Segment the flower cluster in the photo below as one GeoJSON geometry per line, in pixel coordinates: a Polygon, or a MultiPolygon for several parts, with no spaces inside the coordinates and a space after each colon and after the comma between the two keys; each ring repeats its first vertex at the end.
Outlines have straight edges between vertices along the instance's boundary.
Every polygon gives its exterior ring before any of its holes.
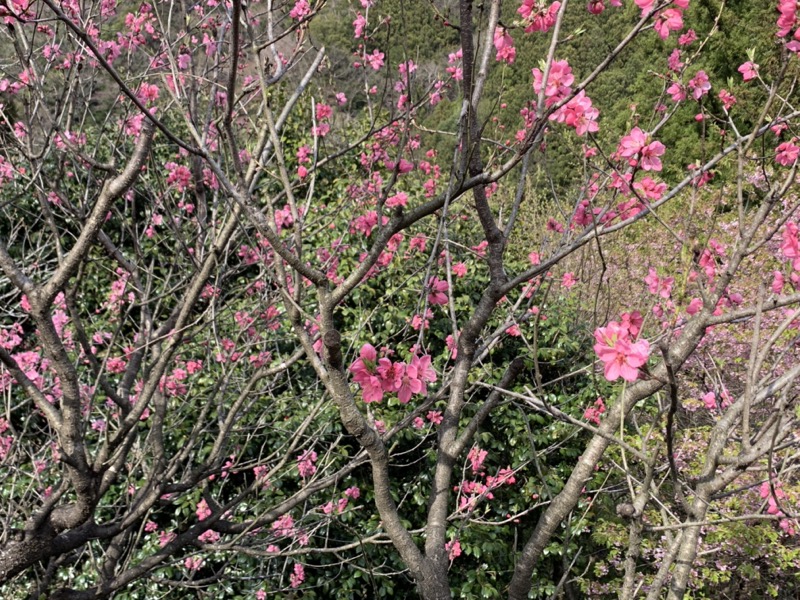
{"type": "Polygon", "coordinates": [[[659,278],[655,269],[651,267],[648,274],[644,280],[648,285],[648,289],[650,293],[659,295],[665,299],[670,299],[672,292],[672,288],[674,281],[674,277],[669,277],[659,278]]]}
{"type": "Polygon", "coordinates": [[[797,161],[800,154],[800,148],[795,144],[796,138],[792,138],[790,141],[784,142],[777,146],[776,151],[775,162],[784,166],[792,166],[797,161]]]}
{"type": "Polygon", "coordinates": [[[495,30],[493,39],[496,52],[496,60],[505,62],[511,65],[514,61],[516,56],[516,51],[513,39],[506,28],[498,26],[495,30]]]}
{"type": "MultiPolygon", "coordinates": [[[[566,60],[554,60],[550,66],[546,84],[544,87],[545,105],[549,107],[556,104],[569,95],[571,91],[571,86],[574,82],[574,77],[571,68],[566,60]]],[[[535,67],[532,71],[534,79],[533,87],[536,95],[542,92],[544,73],[539,69],[535,67]]]]}
{"type": "MultiPolygon", "coordinates": [[[[781,509],[781,504],[791,505],[792,501],[787,494],[782,488],[782,483],[778,481],[771,485],[770,481],[764,481],[759,488],[759,494],[761,499],[767,501],[767,514],[785,517],[785,513],[781,509]]],[[[795,519],[782,518],[779,522],[779,526],[787,535],[795,535],[797,532],[795,519]]]]}
{"type": "Polygon", "coordinates": [[[320,508],[325,515],[330,515],[335,512],[341,514],[345,511],[351,499],[356,501],[360,496],[360,489],[354,485],[353,487],[347,488],[342,496],[336,502],[330,501],[325,504],[320,508]]]}
{"type": "Polygon", "coordinates": [[[661,142],[653,141],[648,143],[647,134],[636,126],[630,133],[621,139],[618,149],[618,153],[620,157],[630,158],[629,163],[633,166],[638,165],[642,169],[646,171],[661,171],[662,167],[659,157],[663,155],[665,151],[665,147],[661,142]]]}
{"type": "Polygon", "coordinates": [[[594,404],[586,409],[583,416],[586,420],[599,426],[601,417],[606,411],[606,407],[602,398],[598,397],[594,404]]]}
{"type": "Polygon", "coordinates": [[[458,505],[461,512],[473,512],[481,500],[490,501],[494,499],[493,491],[497,489],[502,485],[512,485],[516,483],[513,470],[509,468],[503,468],[498,471],[496,476],[486,475],[482,464],[478,464],[478,472],[475,471],[475,459],[478,458],[482,462],[485,456],[475,456],[475,452],[486,453],[482,450],[473,448],[468,459],[475,475],[475,479],[462,481],[460,485],[453,488],[459,495],[458,505]]]}
{"type": "Polygon", "coordinates": [[[548,8],[535,0],[523,0],[522,4],[517,11],[520,14],[526,25],[525,29],[525,33],[531,33],[536,31],[545,32],[549,31],[555,24],[556,18],[562,4],[557,1],[552,3],[548,8]]]}
{"type": "Polygon", "coordinates": [[[315,464],[318,457],[317,453],[311,450],[308,450],[298,456],[297,463],[298,471],[301,477],[306,478],[313,476],[316,472],[317,468],[315,464]]]}
{"type": "Polygon", "coordinates": [[[449,560],[453,560],[462,554],[462,551],[459,539],[454,540],[450,541],[445,544],[445,549],[448,553],[449,560]]]}
{"type": "MultiPolygon", "coordinates": [[[[680,31],[683,27],[683,11],[688,8],[689,0],[673,0],[672,5],[656,13],[655,18],[654,29],[662,39],[666,39],[669,35],[670,31],[680,31]]],[[[657,4],[656,0],[635,0],[635,4],[641,9],[642,16],[645,16],[655,9],[657,4]]]]}
{"type": "MultiPolygon", "coordinates": [[[[581,90],[563,106],[556,110],[548,118],[575,128],[578,135],[582,136],[589,132],[594,132],[598,131],[597,119],[600,111],[592,105],[592,100],[581,90]]],[[[551,63],[546,83],[544,87],[545,107],[551,107],[566,99],[572,92],[571,86],[574,82],[574,77],[571,68],[566,60],[556,60],[551,63]]],[[[537,95],[542,92],[544,75],[540,69],[534,68],[532,72],[534,78],[533,87],[537,95]]]]}
{"type": "Polygon", "coordinates": [[[792,260],[792,269],[796,271],[800,271],[800,239],[798,235],[800,232],[796,223],[790,221],[786,225],[783,232],[782,239],[781,250],[785,258],[792,260]]]}
{"type": "Polygon", "coordinates": [[[365,344],[360,351],[359,358],[350,366],[350,370],[353,375],[353,380],[361,386],[364,403],[379,402],[383,399],[384,393],[397,393],[399,400],[403,403],[408,403],[413,394],[427,395],[427,383],[435,382],[437,378],[436,372],[431,365],[431,359],[430,355],[414,356],[409,363],[391,361],[387,356],[379,357],[375,348],[370,344],[365,344]]]}
{"type": "Polygon", "coordinates": [[[448,298],[446,293],[449,289],[448,281],[440,280],[434,276],[428,279],[427,288],[429,290],[428,297],[428,303],[435,305],[446,305],[448,301],[448,298]]]}
{"type": "Polygon", "coordinates": [[[304,582],[305,578],[304,566],[299,563],[295,563],[293,568],[293,572],[290,578],[290,587],[294,589],[299,587],[304,582]]]}
{"type": "Polygon", "coordinates": [[[758,71],[759,65],[754,63],[749,60],[741,65],[737,69],[742,75],[745,82],[755,79],[758,75],[758,71]]]}
{"type": "Polygon", "coordinates": [[[800,28],[797,28],[798,21],[797,10],[797,4],[795,0],[779,0],[777,9],[780,15],[777,21],[777,25],[779,29],[777,36],[784,38],[789,37],[793,30],[792,40],[786,44],[787,49],[793,52],[800,52],[800,28]]]}
{"type": "Polygon", "coordinates": [[[641,316],[636,313],[629,315],[622,315],[622,324],[612,321],[605,327],[600,327],[595,330],[594,335],[596,342],[594,349],[600,359],[604,364],[604,375],[607,380],[614,381],[621,377],[626,381],[631,382],[636,380],[639,375],[639,368],[646,364],[650,353],[650,346],[647,340],[632,341],[639,335],[641,324],[641,316]]]}

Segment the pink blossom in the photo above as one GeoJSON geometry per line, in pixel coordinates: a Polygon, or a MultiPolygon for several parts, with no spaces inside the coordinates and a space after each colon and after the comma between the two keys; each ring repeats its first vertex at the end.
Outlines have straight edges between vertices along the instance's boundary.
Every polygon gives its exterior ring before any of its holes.
{"type": "Polygon", "coordinates": [[[659,200],[667,189],[667,185],[663,182],[657,183],[649,177],[645,177],[633,184],[633,188],[641,196],[645,199],[654,200],[659,200]]]}
{"type": "Polygon", "coordinates": [[[289,15],[292,19],[299,20],[304,18],[311,14],[311,9],[308,0],[297,0],[289,15]]]}
{"type": "Polygon", "coordinates": [[[377,371],[381,381],[382,389],[387,392],[394,392],[399,388],[404,371],[404,364],[400,362],[395,363],[386,357],[381,357],[378,362],[377,371]]]}
{"type": "Polygon", "coordinates": [[[729,92],[725,89],[721,89],[719,93],[719,97],[723,104],[724,109],[727,111],[736,103],[736,98],[729,92]]]}
{"type": "MultiPolygon", "coordinates": [[[[795,0],[779,0],[778,5],[778,10],[780,15],[777,21],[777,25],[779,29],[777,35],[780,37],[787,37],[797,23],[797,5],[795,0]]],[[[794,35],[797,37],[798,33],[794,35]]]]}
{"type": "Polygon", "coordinates": [[[477,256],[483,258],[486,254],[486,250],[488,247],[488,240],[483,240],[477,245],[470,248],[475,252],[477,256]]]}
{"type": "Polygon", "coordinates": [[[654,141],[643,148],[642,147],[641,154],[640,167],[645,171],[661,171],[662,167],[662,163],[658,157],[663,155],[665,151],[665,147],[660,141],[654,141]]]}
{"type": "Polygon", "coordinates": [[[487,484],[490,488],[494,488],[504,484],[509,485],[513,485],[516,481],[513,469],[509,468],[503,468],[498,471],[497,476],[493,477],[487,477],[487,484]]]}
{"type": "Polygon", "coordinates": [[[377,375],[377,352],[371,344],[364,344],[361,349],[359,358],[350,366],[350,370],[353,375],[353,380],[362,386],[363,392],[363,399],[365,403],[378,402],[383,399],[383,387],[381,379],[377,375]]]}
{"type": "Polygon", "coordinates": [[[770,127],[770,129],[776,136],[780,136],[782,132],[786,130],[789,126],[784,122],[780,123],[778,123],[770,127]]]}
{"type": "Polygon", "coordinates": [[[411,365],[416,369],[418,378],[423,382],[423,389],[422,394],[425,395],[427,393],[424,384],[437,381],[437,375],[432,366],[432,360],[430,355],[424,355],[420,357],[414,356],[411,361],[411,365]]]}
{"type": "Polygon", "coordinates": [[[192,174],[188,167],[171,162],[168,162],[163,165],[168,172],[167,184],[175,187],[179,192],[183,192],[192,186],[192,174]]]}
{"type": "Polygon", "coordinates": [[[494,45],[496,49],[496,60],[511,64],[515,61],[516,52],[513,39],[505,28],[499,26],[495,28],[494,37],[494,45]]]}
{"type": "Polygon", "coordinates": [[[645,281],[648,285],[649,292],[653,294],[659,294],[662,298],[667,299],[671,296],[671,291],[674,281],[674,277],[659,278],[654,268],[650,268],[648,276],[645,277],[645,281]]]}
{"type": "Polygon", "coordinates": [[[317,461],[317,453],[311,450],[307,450],[297,458],[297,463],[298,471],[301,477],[305,478],[313,476],[316,472],[317,468],[314,463],[317,461]]]}
{"type": "Polygon", "coordinates": [[[757,77],[759,65],[752,62],[748,61],[741,65],[737,70],[741,73],[745,82],[753,79],[757,77]]]}
{"type": "Polygon", "coordinates": [[[781,293],[785,284],[785,279],[783,273],[779,271],[773,271],[773,280],[771,284],[771,289],[773,293],[777,294],[781,293]]]}
{"type": "Polygon", "coordinates": [[[410,323],[412,328],[416,331],[418,331],[422,328],[429,329],[430,325],[429,319],[423,317],[419,314],[415,314],[411,319],[410,323]]]}
{"type": "Polygon", "coordinates": [[[452,273],[460,278],[465,276],[467,273],[467,267],[465,263],[461,262],[453,265],[452,268],[452,273]]]}
{"type": "Polygon", "coordinates": [[[649,343],[645,339],[634,343],[630,340],[629,332],[621,327],[618,323],[612,321],[607,326],[596,329],[594,334],[596,342],[594,349],[600,359],[604,364],[604,376],[611,382],[621,377],[626,381],[634,381],[639,377],[638,368],[644,365],[648,360],[650,349],[649,343]]]}
{"type": "Polygon", "coordinates": [[[647,136],[640,128],[636,127],[627,135],[622,138],[618,148],[618,152],[621,157],[628,157],[632,159],[638,155],[640,157],[639,166],[646,171],[652,170],[656,171],[660,171],[662,167],[659,157],[665,153],[665,147],[661,142],[655,141],[647,144],[647,136]]]}
{"type": "Polygon", "coordinates": [[[621,313],[620,324],[621,328],[625,330],[630,337],[634,338],[638,337],[644,322],[644,319],[639,311],[634,311],[630,313],[621,313]]]}
{"type": "Polygon", "coordinates": [[[618,147],[618,152],[621,157],[632,157],[638,154],[646,144],[646,137],[644,132],[640,128],[636,127],[628,134],[623,136],[618,147]]]}
{"type": "Polygon", "coordinates": [[[798,238],[798,226],[793,222],[788,222],[785,227],[783,232],[781,250],[785,257],[792,260],[792,266],[794,270],[800,270],[800,241],[798,238]]]}
{"type": "Polygon", "coordinates": [[[426,416],[429,422],[430,422],[434,425],[440,425],[443,420],[443,414],[439,411],[429,411],[426,416]]]}
{"type": "Polygon", "coordinates": [[[211,516],[212,512],[209,507],[205,499],[203,499],[197,504],[196,513],[197,517],[201,521],[211,516]]]}
{"type": "Polygon", "coordinates": [[[390,208],[399,207],[397,206],[404,207],[407,205],[408,197],[405,192],[398,192],[398,193],[386,199],[386,206],[390,208]]]}
{"type": "Polygon", "coordinates": [[[203,563],[203,558],[198,556],[192,557],[187,557],[184,562],[185,567],[190,570],[195,571],[193,570],[198,570],[202,567],[203,563]]]}
{"type": "Polygon", "coordinates": [[[332,116],[333,110],[331,106],[323,103],[318,103],[315,107],[315,116],[318,121],[323,121],[328,119],[332,116]]]}
{"type": "Polygon", "coordinates": [[[781,519],[779,522],[779,527],[788,535],[792,536],[796,535],[797,531],[794,525],[797,521],[788,519],[781,519]]]}
{"type": "Polygon", "coordinates": [[[220,538],[220,534],[213,530],[207,530],[202,534],[198,537],[198,541],[208,544],[212,544],[218,542],[220,538]]]}
{"type": "Polygon", "coordinates": [[[678,40],[678,44],[682,46],[688,45],[692,43],[693,41],[697,40],[697,35],[693,29],[689,29],[686,33],[680,36],[678,40]]]}
{"type": "Polygon", "coordinates": [[[558,12],[561,6],[559,1],[554,2],[547,8],[537,0],[523,0],[522,4],[517,12],[527,24],[525,29],[525,33],[531,33],[535,31],[547,32],[554,26],[558,12]]]}
{"type": "Polygon", "coordinates": [[[266,488],[270,486],[270,481],[266,478],[269,470],[267,466],[259,465],[253,468],[253,472],[257,483],[266,488]]]}
{"type": "Polygon", "coordinates": [[[681,53],[679,49],[675,48],[670,55],[668,59],[668,68],[672,71],[677,73],[682,69],[683,65],[681,61],[681,53]]]}
{"type": "Polygon", "coordinates": [[[158,99],[159,95],[159,90],[158,86],[149,84],[147,82],[143,82],[140,86],[137,93],[137,97],[141,102],[146,103],[151,103],[158,99]]]}
{"type": "Polygon", "coordinates": [[[654,24],[654,28],[661,39],[668,39],[670,31],[680,31],[683,27],[683,18],[682,11],[674,8],[667,8],[657,14],[654,24]]]}
{"type": "Polygon", "coordinates": [[[706,95],[711,88],[711,84],[707,75],[704,70],[699,70],[696,74],[688,83],[689,88],[692,90],[693,99],[697,100],[706,95]]]}
{"type": "Polygon", "coordinates": [[[405,159],[401,159],[396,165],[392,162],[385,162],[386,168],[393,171],[396,167],[399,174],[406,174],[414,170],[414,163],[405,159]]]}
{"type": "Polygon", "coordinates": [[[445,546],[445,550],[448,552],[449,560],[453,560],[457,557],[461,555],[462,551],[459,540],[456,539],[446,543],[445,546]]]}
{"type": "Polygon", "coordinates": [[[467,457],[470,463],[473,474],[477,474],[483,470],[483,465],[488,453],[486,450],[481,449],[474,445],[470,450],[467,457]]]}
{"type": "Polygon", "coordinates": [[[395,363],[401,372],[398,380],[395,386],[399,401],[405,404],[410,401],[412,394],[421,394],[425,386],[419,376],[418,369],[413,365],[408,365],[401,363],[395,363]]]}
{"type": "Polygon", "coordinates": [[[435,305],[445,305],[448,301],[448,297],[446,293],[449,289],[447,281],[439,279],[435,277],[431,277],[428,281],[426,288],[429,290],[428,297],[428,303],[435,305]]]}
{"type": "Polygon", "coordinates": [[[698,262],[698,265],[703,268],[707,278],[711,283],[716,275],[716,261],[714,257],[708,249],[706,249],[702,253],[698,262]]]}
{"type": "Polygon", "coordinates": [[[800,147],[794,144],[795,138],[792,138],[792,140],[787,142],[781,143],[776,149],[775,163],[785,166],[790,166],[795,163],[800,155],[800,147]]]}
{"type": "Polygon", "coordinates": [[[716,395],[712,392],[708,392],[702,396],[702,400],[704,404],[707,409],[712,410],[717,408],[717,404],[716,395]]]}
{"type": "Polygon", "coordinates": [[[305,578],[304,568],[302,564],[298,563],[294,563],[293,572],[290,578],[290,584],[291,588],[295,589],[299,587],[303,582],[305,578]]]}
{"type": "Polygon", "coordinates": [[[597,425],[600,425],[600,417],[606,412],[606,408],[602,398],[598,397],[594,404],[586,409],[583,416],[586,420],[597,425]]]}
{"type": "Polygon", "coordinates": [[[669,94],[673,102],[680,102],[686,98],[686,91],[683,85],[678,82],[674,82],[666,89],[666,93],[669,94]]]}
{"type": "Polygon", "coordinates": [[[289,514],[285,514],[274,521],[271,526],[272,530],[275,531],[276,535],[283,537],[288,537],[293,536],[295,531],[293,518],[289,514]]]}
{"type": "Polygon", "coordinates": [[[450,352],[451,358],[453,359],[457,358],[457,342],[453,335],[448,335],[445,341],[447,347],[450,352]]]}
{"type": "Polygon", "coordinates": [[[304,164],[311,162],[311,156],[313,152],[309,146],[304,145],[298,148],[296,155],[299,163],[304,164]]]}
{"type": "MultiPolygon", "coordinates": [[[[571,86],[574,82],[574,76],[568,63],[566,60],[554,60],[551,64],[547,82],[544,88],[544,94],[546,99],[546,106],[551,106],[558,103],[562,99],[569,95],[571,91],[571,86]]],[[[533,87],[536,94],[541,92],[543,85],[543,72],[537,68],[533,68],[532,72],[534,79],[533,87]]]]}
{"type": "Polygon", "coordinates": [[[329,133],[331,128],[329,123],[324,123],[324,122],[320,124],[311,128],[311,132],[313,136],[318,137],[325,137],[329,133]]]}
{"type": "Polygon", "coordinates": [[[419,235],[412,237],[409,243],[409,249],[413,251],[425,252],[427,241],[426,237],[423,235],[419,235]]]}
{"type": "Polygon", "coordinates": [[[585,91],[582,90],[564,106],[550,116],[550,120],[556,120],[575,128],[578,135],[583,137],[588,132],[596,132],[600,129],[597,120],[600,111],[592,105],[592,100],[585,95],[585,91]]]}
{"type": "Polygon", "coordinates": [[[371,68],[375,70],[379,70],[383,67],[384,63],[384,53],[379,51],[378,49],[375,49],[372,54],[367,54],[365,57],[366,62],[370,65],[371,68]]]}
{"type": "Polygon", "coordinates": [[[446,67],[446,72],[452,76],[454,80],[459,81],[463,79],[463,70],[460,64],[463,54],[462,49],[459,48],[455,53],[450,53],[448,56],[448,63],[452,66],[446,67]]]}
{"type": "Polygon", "coordinates": [[[565,289],[569,289],[574,286],[577,282],[577,280],[572,272],[568,272],[563,275],[562,280],[562,285],[565,289]]]}
{"type": "Polygon", "coordinates": [[[353,21],[354,33],[354,38],[357,39],[361,38],[367,23],[366,19],[361,13],[357,13],[357,18],[353,21]]]}
{"type": "Polygon", "coordinates": [[[605,9],[605,5],[603,4],[603,0],[589,0],[587,7],[587,11],[592,14],[597,15],[602,13],[605,9]]]}

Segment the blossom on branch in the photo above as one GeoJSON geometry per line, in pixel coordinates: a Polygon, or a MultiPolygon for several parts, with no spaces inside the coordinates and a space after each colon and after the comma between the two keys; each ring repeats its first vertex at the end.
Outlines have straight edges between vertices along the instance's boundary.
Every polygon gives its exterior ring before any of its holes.
{"type": "Polygon", "coordinates": [[[604,375],[607,380],[614,381],[621,377],[626,381],[631,382],[636,380],[639,375],[639,368],[645,365],[650,353],[650,346],[647,340],[632,341],[630,330],[613,321],[605,327],[596,328],[594,335],[596,342],[594,349],[600,359],[604,364],[604,375]]]}

